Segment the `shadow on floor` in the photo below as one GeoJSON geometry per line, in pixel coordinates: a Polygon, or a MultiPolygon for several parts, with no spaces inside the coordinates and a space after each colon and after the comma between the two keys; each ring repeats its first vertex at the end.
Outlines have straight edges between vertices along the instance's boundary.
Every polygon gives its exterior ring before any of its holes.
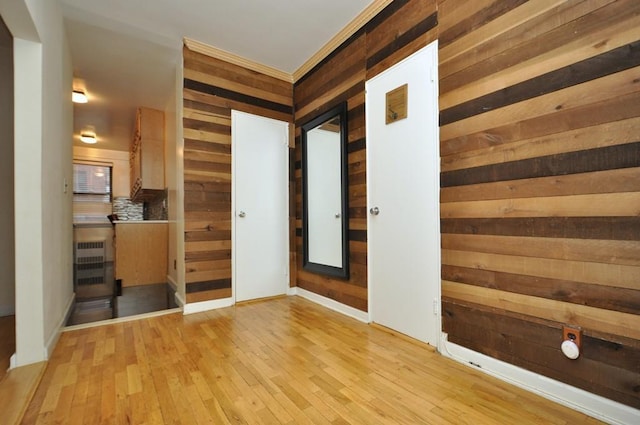
{"type": "Polygon", "coordinates": [[[163,283],[121,288],[114,279],[112,262],[105,263],[83,264],[74,264],[74,289],[76,296],[74,307],[67,324],[69,326],[163,310],[177,307],[174,298],[175,290],[167,283],[163,283]]]}

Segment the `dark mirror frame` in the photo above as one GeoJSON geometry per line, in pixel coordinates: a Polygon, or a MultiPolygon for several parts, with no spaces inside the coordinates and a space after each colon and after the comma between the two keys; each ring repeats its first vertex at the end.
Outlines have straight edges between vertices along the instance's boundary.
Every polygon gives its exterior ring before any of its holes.
{"type": "Polygon", "coordinates": [[[301,128],[302,154],[302,213],[303,265],[304,270],[321,274],[345,279],[349,279],[349,255],[348,232],[349,219],[348,208],[348,176],[347,145],[348,141],[347,102],[343,102],[305,124],[301,128]],[[307,153],[308,147],[307,133],[322,124],[336,117],[340,116],[340,153],[341,185],[340,189],[341,195],[342,241],[341,245],[342,253],[342,267],[338,267],[309,261],[309,238],[308,205],[309,192],[307,171],[308,163],[307,153]]]}

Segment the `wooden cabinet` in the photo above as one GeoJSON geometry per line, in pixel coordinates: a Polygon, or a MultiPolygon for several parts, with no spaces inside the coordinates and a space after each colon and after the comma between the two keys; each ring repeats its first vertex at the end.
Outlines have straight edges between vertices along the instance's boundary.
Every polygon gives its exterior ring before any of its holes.
{"type": "Polygon", "coordinates": [[[167,252],[168,226],[166,222],[141,222],[116,222],[115,227],[115,279],[122,279],[122,287],[162,283],[167,282],[167,252]]]}
{"type": "Polygon", "coordinates": [[[130,154],[130,168],[131,198],[135,201],[145,201],[156,197],[164,192],[165,185],[164,164],[164,112],[148,108],[138,108],[136,115],[134,134],[130,154]]]}

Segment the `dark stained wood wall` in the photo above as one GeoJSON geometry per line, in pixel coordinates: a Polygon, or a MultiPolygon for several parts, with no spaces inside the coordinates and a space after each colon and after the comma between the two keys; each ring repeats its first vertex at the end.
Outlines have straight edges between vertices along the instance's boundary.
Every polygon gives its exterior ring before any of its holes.
{"type": "Polygon", "coordinates": [[[640,3],[632,0],[570,1],[479,0],[395,1],[335,52],[294,85],[296,137],[302,124],[345,99],[349,106],[349,176],[351,280],[343,282],[302,271],[300,146],[296,145],[297,286],[362,310],[367,310],[366,249],[366,146],[364,112],[364,82],[434,40],[439,38],[441,133],[441,204],[443,327],[450,341],[510,363],[634,407],[640,407],[640,35],[640,3]],[[580,326],[585,334],[580,359],[571,362],[561,354],[562,325],[580,326]]]}
{"type": "Polygon", "coordinates": [[[230,63],[191,51],[186,46],[183,50],[184,64],[183,109],[184,143],[184,188],[186,295],[188,303],[231,297],[231,109],[285,121],[292,122],[292,84],[230,63]]]}
{"type": "Polygon", "coordinates": [[[295,177],[296,187],[296,206],[297,286],[363,311],[368,310],[367,289],[366,168],[365,101],[365,81],[436,39],[436,1],[400,1],[396,0],[296,83],[294,87],[294,96],[296,135],[295,177]],[[348,111],[349,226],[350,279],[342,280],[307,272],[302,269],[302,199],[300,126],[343,101],[347,101],[348,111]]]}
{"type": "Polygon", "coordinates": [[[450,341],[538,373],[640,409],[640,2],[632,0],[610,1],[551,1],[445,0],[439,6],[441,161],[441,208],[443,325],[450,341]],[[564,324],[581,327],[585,335],[581,357],[572,362],[559,351],[564,324]]]}

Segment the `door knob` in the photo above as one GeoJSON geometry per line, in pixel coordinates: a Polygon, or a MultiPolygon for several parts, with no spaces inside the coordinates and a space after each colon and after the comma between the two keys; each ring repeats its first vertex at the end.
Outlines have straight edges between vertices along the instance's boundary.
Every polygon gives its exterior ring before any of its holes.
{"type": "Polygon", "coordinates": [[[340,218],[341,214],[339,213],[335,213],[335,218],[340,218]]]}
{"type": "Polygon", "coordinates": [[[247,214],[243,211],[240,211],[238,215],[240,218],[244,218],[246,215],[247,214]]]}
{"type": "Polygon", "coordinates": [[[379,215],[379,211],[380,212],[378,207],[374,207],[370,208],[370,214],[375,216],[379,215]]]}

